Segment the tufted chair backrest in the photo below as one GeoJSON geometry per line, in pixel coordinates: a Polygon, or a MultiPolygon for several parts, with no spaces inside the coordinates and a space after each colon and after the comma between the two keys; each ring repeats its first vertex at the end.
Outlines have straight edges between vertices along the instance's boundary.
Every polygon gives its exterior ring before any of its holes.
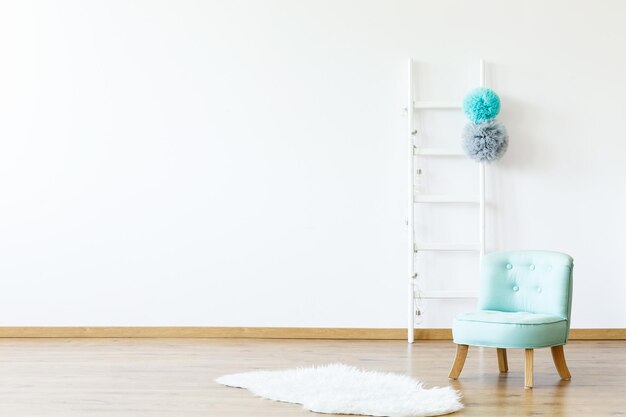
{"type": "Polygon", "coordinates": [[[573,258],[563,253],[544,251],[512,251],[506,252],[492,253],[484,256],[481,271],[481,287],[479,301],[479,308],[483,310],[492,310],[510,312],[527,312],[554,315],[567,319],[569,328],[571,311],[573,258]]]}

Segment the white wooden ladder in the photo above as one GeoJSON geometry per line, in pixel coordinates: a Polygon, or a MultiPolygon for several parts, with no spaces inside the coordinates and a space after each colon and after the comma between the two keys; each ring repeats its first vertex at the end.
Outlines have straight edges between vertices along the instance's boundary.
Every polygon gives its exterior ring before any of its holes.
{"type": "MultiPolygon", "coordinates": [[[[415,304],[416,300],[416,282],[417,272],[415,266],[415,258],[418,253],[424,251],[478,251],[481,259],[485,252],[485,168],[482,162],[478,164],[478,171],[479,191],[478,196],[454,195],[441,195],[423,194],[416,190],[415,179],[416,175],[415,162],[416,157],[460,157],[465,156],[460,148],[444,148],[422,147],[416,146],[415,138],[418,133],[415,129],[414,117],[416,111],[425,110],[458,111],[462,110],[461,102],[451,102],[415,101],[414,62],[409,60],[409,88],[407,112],[408,126],[408,173],[409,177],[408,186],[408,292],[408,342],[413,344],[416,312],[415,304]],[[438,204],[436,203],[457,204],[477,204],[479,208],[479,229],[478,243],[474,245],[460,244],[439,244],[417,243],[414,226],[415,204],[438,204]]],[[[420,297],[426,299],[462,298],[475,298],[477,293],[469,291],[430,291],[422,293],[420,297]]],[[[485,69],[484,62],[481,58],[479,72],[479,86],[485,87],[485,69]]]]}

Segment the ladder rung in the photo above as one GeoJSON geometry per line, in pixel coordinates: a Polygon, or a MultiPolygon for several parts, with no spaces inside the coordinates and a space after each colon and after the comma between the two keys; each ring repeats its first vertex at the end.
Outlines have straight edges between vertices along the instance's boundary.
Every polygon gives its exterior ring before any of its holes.
{"type": "Polygon", "coordinates": [[[478,291],[459,291],[437,290],[431,291],[424,291],[420,294],[420,298],[425,299],[449,299],[472,298],[478,298],[478,291]]]}
{"type": "Polygon", "coordinates": [[[455,101],[446,102],[432,101],[415,101],[414,104],[414,109],[429,109],[438,110],[436,109],[445,110],[450,110],[461,109],[462,107],[460,103],[455,101]]]}
{"type": "Polygon", "coordinates": [[[432,156],[464,156],[462,150],[454,148],[445,148],[423,147],[415,147],[414,152],[415,155],[432,156]]]}
{"type": "Polygon", "coordinates": [[[475,204],[479,203],[479,198],[465,195],[448,195],[426,194],[422,194],[416,193],[414,200],[415,203],[456,203],[475,204]]]}
{"type": "Polygon", "coordinates": [[[416,252],[423,251],[480,251],[480,246],[475,244],[457,244],[435,243],[423,243],[421,244],[416,244],[416,252]]]}

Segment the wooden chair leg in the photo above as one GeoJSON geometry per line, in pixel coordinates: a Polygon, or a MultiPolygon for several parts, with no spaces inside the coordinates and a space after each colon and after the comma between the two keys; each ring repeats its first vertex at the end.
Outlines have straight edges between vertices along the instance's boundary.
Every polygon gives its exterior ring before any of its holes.
{"type": "Polygon", "coordinates": [[[533,371],[534,353],[534,349],[525,349],[525,389],[529,389],[533,388],[533,371]]]}
{"type": "Polygon", "coordinates": [[[567,366],[564,354],[563,345],[558,345],[560,346],[555,346],[551,347],[551,351],[553,360],[560,377],[565,380],[571,380],[571,375],[567,366]]]}
{"type": "Polygon", "coordinates": [[[451,371],[450,369],[449,378],[457,380],[460,375],[464,365],[466,358],[468,350],[468,345],[457,344],[456,356],[451,371]]]}
{"type": "Polygon", "coordinates": [[[506,349],[502,348],[497,348],[497,352],[499,371],[500,373],[504,373],[508,372],[508,365],[506,349]]]}

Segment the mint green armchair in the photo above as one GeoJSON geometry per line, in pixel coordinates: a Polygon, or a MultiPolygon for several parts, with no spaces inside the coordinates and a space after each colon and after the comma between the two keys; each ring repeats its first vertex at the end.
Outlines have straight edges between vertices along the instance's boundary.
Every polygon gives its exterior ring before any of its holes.
{"type": "Polygon", "coordinates": [[[514,251],[489,254],[483,257],[478,311],[457,315],[453,325],[453,338],[457,346],[457,354],[449,378],[456,379],[460,376],[469,346],[496,347],[500,372],[508,372],[506,348],[525,348],[525,388],[533,388],[533,359],[534,349],[550,347],[555,365],[559,374],[562,379],[571,379],[571,375],[566,364],[563,347],[567,343],[570,325],[572,294],[572,279],[573,261],[571,257],[563,253],[544,251],[514,251]]]}

